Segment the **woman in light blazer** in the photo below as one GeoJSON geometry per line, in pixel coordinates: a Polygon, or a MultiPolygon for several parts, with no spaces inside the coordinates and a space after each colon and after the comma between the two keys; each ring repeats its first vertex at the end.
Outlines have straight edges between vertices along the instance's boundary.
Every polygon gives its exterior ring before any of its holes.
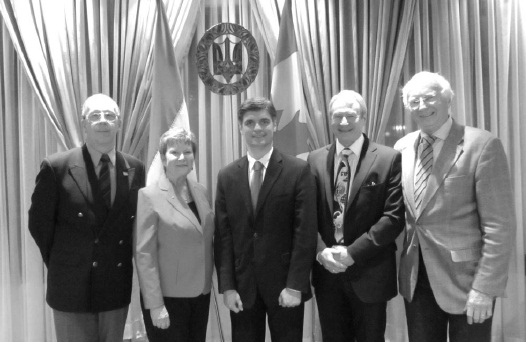
{"type": "Polygon", "coordinates": [[[194,342],[205,341],[209,310],[213,265],[213,255],[212,248],[214,228],[214,218],[204,187],[187,177],[193,167],[196,145],[194,135],[181,128],[174,128],[161,135],[159,150],[164,170],[157,182],[140,190],[138,195],[137,216],[135,234],[135,257],[141,291],[141,304],[148,338],[150,342],[167,341],[188,341],[194,342]]]}

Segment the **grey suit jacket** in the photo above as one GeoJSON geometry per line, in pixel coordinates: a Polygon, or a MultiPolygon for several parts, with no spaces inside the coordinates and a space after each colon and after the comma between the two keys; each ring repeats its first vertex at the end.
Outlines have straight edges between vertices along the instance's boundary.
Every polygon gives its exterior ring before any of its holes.
{"type": "Polygon", "coordinates": [[[211,286],[213,266],[213,257],[212,246],[214,230],[214,216],[206,196],[205,187],[189,179],[189,189],[197,207],[201,222],[200,224],[191,209],[181,203],[175,195],[172,185],[163,172],[158,182],[139,190],[137,209],[137,218],[134,237],[135,241],[135,257],[141,291],[146,309],[156,308],[164,304],[163,297],[194,297],[210,292],[211,286]]]}
{"type": "Polygon", "coordinates": [[[500,141],[485,130],[462,126],[454,122],[435,163],[424,196],[420,213],[416,212],[414,200],[414,172],[417,141],[420,131],[413,132],[398,141],[394,147],[402,152],[403,193],[406,206],[406,232],[400,264],[399,280],[400,292],[408,301],[412,300],[418,276],[418,250],[420,246],[431,286],[438,304],[444,311],[454,314],[462,314],[471,288],[492,296],[502,296],[506,286],[510,253],[510,240],[515,228],[514,212],[510,178],[506,156],[500,141]]]}

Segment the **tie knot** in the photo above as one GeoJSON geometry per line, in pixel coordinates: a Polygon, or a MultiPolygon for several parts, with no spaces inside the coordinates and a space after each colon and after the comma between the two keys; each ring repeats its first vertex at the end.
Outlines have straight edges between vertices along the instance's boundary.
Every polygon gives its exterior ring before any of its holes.
{"type": "Polygon", "coordinates": [[[433,135],[421,134],[421,139],[420,143],[423,144],[428,143],[426,144],[432,145],[436,139],[433,135]]]}
{"type": "Polygon", "coordinates": [[[253,166],[253,170],[257,172],[258,171],[259,171],[263,168],[263,164],[261,163],[262,162],[256,161],[253,166]]]}
{"type": "Polygon", "coordinates": [[[110,162],[110,158],[109,158],[108,154],[104,153],[104,155],[103,153],[100,159],[101,162],[106,163],[110,162]]]}
{"type": "Polygon", "coordinates": [[[352,151],[348,148],[344,148],[341,153],[341,157],[347,159],[348,159],[348,158],[352,153],[352,151]]]}

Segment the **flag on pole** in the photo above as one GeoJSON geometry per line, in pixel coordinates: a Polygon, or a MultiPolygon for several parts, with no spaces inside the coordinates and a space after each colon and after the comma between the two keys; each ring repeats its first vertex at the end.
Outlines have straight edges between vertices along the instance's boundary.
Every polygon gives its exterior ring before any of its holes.
{"type": "Polygon", "coordinates": [[[281,151],[293,155],[303,154],[312,150],[316,147],[309,131],[309,125],[313,126],[307,112],[307,107],[303,91],[302,78],[297,47],[292,18],[291,0],[286,0],[283,8],[277,45],[275,61],[273,71],[271,89],[271,97],[278,114],[277,116],[278,122],[277,132],[274,137],[274,145],[281,151]]]}
{"type": "Polygon", "coordinates": [[[157,20],[155,33],[153,71],[152,90],[152,102],[150,118],[149,137],[147,160],[149,166],[147,178],[147,185],[156,181],[163,170],[158,150],[160,136],[171,127],[179,126],[189,130],[189,122],[187,109],[184,97],[183,89],[179,70],[175,56],[174,48],[164,5],[162,0],[157,0],[157,20]]]}

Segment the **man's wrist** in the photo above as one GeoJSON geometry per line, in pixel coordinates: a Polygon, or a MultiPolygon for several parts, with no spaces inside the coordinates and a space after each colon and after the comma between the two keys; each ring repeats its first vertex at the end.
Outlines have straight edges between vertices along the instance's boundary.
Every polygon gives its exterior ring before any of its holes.
{"type": "Polygon", "coordinates": [[[320,265],[324,265],[323,264],[321,260],[321,255],[322,251],[319,251],[316,255],[316,260],[320,265]]]}
{"type": "Polygon", "coordinates": [[[301,294],[301,291],[290,288],[287,287],[286,290],[291,292],[295,294],[301,294]]]}

